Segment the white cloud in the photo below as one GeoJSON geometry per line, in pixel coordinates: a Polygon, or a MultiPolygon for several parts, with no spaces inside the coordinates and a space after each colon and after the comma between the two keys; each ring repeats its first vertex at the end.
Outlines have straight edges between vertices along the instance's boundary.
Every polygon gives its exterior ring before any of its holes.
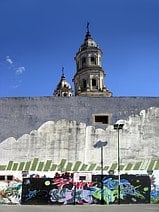
{"type": "Polygon", "coordinates": [[[13,62],[11,58],[9,57],[11,56],[6,56],[6,62],[10,64],[11,66],[13,63],[13,62]]]}
{"type": "Polygon", "coordinates": [[[19,75],[23,74],[24,71],[25,73],[25,67],[18,67],[16,70],[16,74],[19,75]]]}

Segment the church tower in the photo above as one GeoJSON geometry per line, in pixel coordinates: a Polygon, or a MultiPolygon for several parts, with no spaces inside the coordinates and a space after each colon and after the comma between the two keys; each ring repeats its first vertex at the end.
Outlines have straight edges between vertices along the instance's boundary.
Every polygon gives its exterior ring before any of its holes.
{"type": "Polygon", "coordinates": [[[89,22],[87,25],[87,31],[85,37],[84,42],[80,47],[75,57],[76,65],[76,73],[73,79],[74,84],[75,88],[75,96],[103,96],[110,97],[113,95],[112,94],[107,88],[104,84],[105,73],[104,72],[102,68],[101,60],[102,58],[102,52],[98,45],[97,44],[93,39],[89,31],[89,22]]]}
{"type": "Polygon", "coordinates": [[[57,86],[55,90],[54,91],[53,95],[56,96],[60,96],[64,97],[68,96],[66,97],[72,96],[73,91],[70,84],[66,81],[66,79],[64,75],[64,68],[62,68],[62,75],[60,81],[57,86]]]}

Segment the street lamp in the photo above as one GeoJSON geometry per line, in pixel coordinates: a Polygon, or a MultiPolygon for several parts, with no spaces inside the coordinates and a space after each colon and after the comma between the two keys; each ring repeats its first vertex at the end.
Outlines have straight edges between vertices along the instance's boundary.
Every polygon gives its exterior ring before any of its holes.
{"type": "Polygon", "coordinates": [[[117,130],[118,134],[118,146],[117,151],[118,165],[118,204],[120,204],[120,150],[119,135],[119,130],[123,129],[124,124],[114,124],[114,129],[117,130]]]}
{"type": "Polygon", "coordinates": [[[104,204],[104,200],[103,185],[103,147],[107,145],[108,142],[107,141],[103,141],[99,140],[96,144],[93,145],[95,149],[96,148],[101,148],[101,204],[104,204]]]}

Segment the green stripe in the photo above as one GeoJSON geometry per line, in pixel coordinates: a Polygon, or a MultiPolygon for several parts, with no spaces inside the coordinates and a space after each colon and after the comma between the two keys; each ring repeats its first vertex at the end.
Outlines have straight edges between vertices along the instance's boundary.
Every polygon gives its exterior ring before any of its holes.
{"type": "Polygon", "coordinates": [[[7,170],[11,170],[12,169],[13,161],[9,161],[7,168],[7,170]]]}
{"type": "Polygon", "coordinates": [[[19,171],[25,170],[24,169],[25,162],[20,162],[18,170],[19,171]]]}
{"type": "Polygon", "coordinates": [[[93,171],[95,169],[96,165],[97,164],[91,164],[88,169],[88,171],[93,171]]]}
{"type": "Polygon", "coordinates": [[[6,165],[0,165],[0,171],[4,171],[6,169],[6,165]]]}
{"type": "Polygon", "coordinates": [[[154,164],[155,164],[155,160],[151,160],[147,169],[148,171],[153,170],[154,164]]]}
{"type": "Polygon", "coordinates": [[[126,171],[131,170],[131,169],[133,165],[134,164],[128,163],[125,169],[126,171]]]}
{"type": "Polygon", "coordinates": [[[56,164],[52,164],[51,171],[55,171],[57,167],[57,165],[56,164]]]}
{"type": "Polygon", "coordinates": [[[37,171],[42,171],[42,170],[44,166],[44,162],[39,162],[37,169],[37,171]]]}
{"type": "Polygon", "coordinates": [[[141,166],[142,162],[140,161],[141,162],[136,162],[133,168],[133,170],[139,170],[141,166]]]}
{"type": "Polygon", "coordinates": [[[12,169],[14,171],[16,171],[18,167],[18,163],[14,163],[12,169]]]}
{"type": "Polygon", "coordinates": [[[154,170],[159,170],[159,160],[157,160],[154,170]]]}
{"type": "Polygon", "coordinates": [[[97,171],[101,170],[101,166],[97,166],[96,169],[97,171]]]}
{"type": "Polygon", "coordinates": [[[45,163],[44,171],[49,171],[50,168],[52,163],[52,160],[47,160],[46,165],[45,163]]]}
{"type": "MultiPolygon", "coordinates": [[[[105,171],[109,169],[109,166],[105,166],[104,169],[105,171]]],[[[101,169],[101,168],[100,167],[100,169],[101,169]]]]}
{"type": "Polygon", "coordinates": [[[58,171],[63,171],[66,161],[66,159],[62,159],[59,165],[58,166],[58,171]]]}
{"type": "Polygon", "coordinates": [[[81,164],[81,161],[77,161],[74,166],[73,169],[74,172],[78,171],[79,168],[81,164]]]}
{"type": "Polygon", "coordinates": [[[35,171],[38,163],[38,158],[34,158],[34,159],[32,163],[31,169],[29,170],[34,171],[35,171]]]}
{"type": "Polygon", "coordinates": [[[113,171],[117,168],[117,163],[113,163],[110,168],[110,170],[114,170],[113,171]]]}
{"type": "Polygon", "coordinates": [[[68,163],[66,167],[66,171],[71,171],[72,170],[72,166],[73,164],[69,162],[68,163]]]}
{"type": "Polygon", "coordinates": [[[80,170],[81,171],[86,171],[87,167],[89,166],[85,164],[83,164],[80,170]]]}
{"type": "Polygon", "coordinates": [[[26,162],[25,166],[24,171],[29,171],[31,165],[31,161],[27,161],[29,162],[26,162]]]}
{"type": "Polygon", "coordinates": [[[123,170],[125,166],[124,165],[120,165],[120,170],[123,170]]]}

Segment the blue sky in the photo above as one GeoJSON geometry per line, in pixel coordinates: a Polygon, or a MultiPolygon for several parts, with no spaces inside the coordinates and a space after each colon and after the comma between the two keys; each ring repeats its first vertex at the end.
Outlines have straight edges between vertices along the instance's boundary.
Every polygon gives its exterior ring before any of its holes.
{"type": "Polygon", "coordinates": [[[102,49],[103,53],[103,68],[106,73],[105,83],[114,96],[159,96],[159,82],[158,84],[159,73],[159,0],[0,0],[0,83],[0,97],[27,96],[51,96],[56,86],[60,79],[62,66],[64,66],[64,71],[67,81],[69,81],[73,88],[72,79],[76,71],[76,67],[74,57],[84,39],[86,31],[86,22],[90,21],[90,31],[92,36],[102,49]]]}

